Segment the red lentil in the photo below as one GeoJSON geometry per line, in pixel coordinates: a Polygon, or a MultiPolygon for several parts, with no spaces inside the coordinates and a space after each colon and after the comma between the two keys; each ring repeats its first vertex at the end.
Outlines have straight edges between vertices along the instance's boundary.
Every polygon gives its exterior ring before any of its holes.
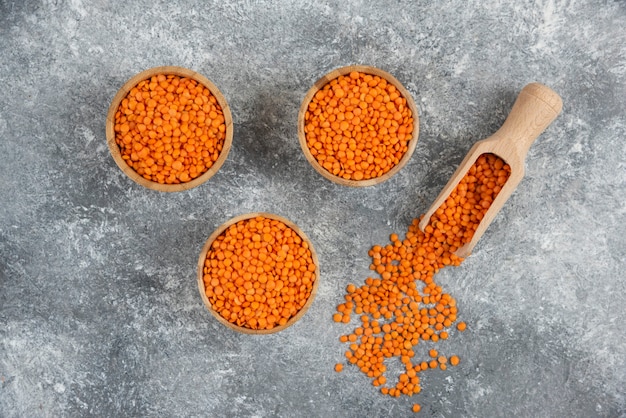
{"type": "Polygon", "coordinates": [[[408,149],[408,144],[412,137],[414,119],[405,99],[394,85],[381,77],[354,71],[347,75],[342,75],[328,83],[314,95],[309,104],[305,117],[305,132],[307,144],[311,153],[321,166],[333,175],[350,180],[366,180],[382,176],[398,163],[408,149]]]}
{"type": "Polygon", "coordinates": [[[269,329],[284,325],[302,309],[311,295],[315,279],[315,265],[308,244],[296,232],[281,221],[260,216],[254,218],[242,220],[230,226],[214,240],[206,256],[203,279],[207,296],[214,310],[228,321],[238,326],[253,329],[269,329]]]}
{"type": "MultiPolygon", "coordinates": [[[[384,246],[374,245],[369,252],[372,262],[369,268],[378,274],[378,278],[368,277],[362,286],[348,285],[344,297],[353,309],[342,306],[341,312],[342,318],[355,312],[360,315],[361,325],[347,335],[347,340],[355,339],[346,355],[352,364],[357,364],[360,370],[375,381],[375,386],[381,386],[381,393],[396,397],[401,394],[410,395],[419,393],[421,389],[417,373],[436,368],[446,370],[448,362],[454,366],[459,364],[459,357],[454,355],[449,358],[430,348],[429,353],[430,361],[416,359],[416,351],[420,341],[435,343],[440,339],[449,339],[448,329],[457,321],[457,301],[434,282],[434,274],[446,266],[458,266],[463,260],[455,255],[455,251],[470,240],[484,214],[510,175],[510,167],[500,158],[492,154],[482,154],[447,199],[435,212],[423,233],[418,226],[421,219],[414,219],[403,240],[395,233],[390,235],[390,243],[384,246]],[[384,375],[386,369],[385,360],[394,357],[399,358],[405,370],[391,386],[383,386],[388,380],[384,375]]],[[[465,322],[458,322],[457,329],[462,332],[466,327],[465,322]]]]}
{"type": "Polygon", "coordinates": [[[116,142],[119,147],[122,157],[131,168],[148,180],[164,184],[175,184],[188,182],[206,172],[218,159],[225,141],[226,128],[224,115],[218,102],[208,89],[193,79],[172,75],[159,74],[138,83],[121,102],[115,116],[114,130],[116,142]]]}

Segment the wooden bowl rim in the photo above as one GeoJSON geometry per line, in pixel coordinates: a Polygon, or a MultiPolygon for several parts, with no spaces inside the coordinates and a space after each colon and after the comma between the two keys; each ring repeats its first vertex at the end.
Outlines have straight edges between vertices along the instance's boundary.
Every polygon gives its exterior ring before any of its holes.
{"type": "Polygon", "coordinates": [[[331,71],[316,81],[306,94],[300,107],[298,118],[298,136],[301,147],[306,158],[316,171],[326,178],[334,182],[345,186],[356,187],[365,187],[379,184],[391,178],[407,164],[415,150],[419,136],[419,115],[417,107],[413,98],[406,88],[394,76],[387,72],[376,67],[363,65],[348,65],[331,71]],[[413,127],[412,138],[409,142],[407,151],[396,165],[383,175],[372,179],[362,180],[349,180],[334,175],[325,169],[315,158],[311,153],[306,140],[306,135],[304,131],[304,120],[310,101],[317,92],[332,80],[338,78],[339,76],[348,74],[353,71],[382,77],[395,86],[407,101],[407,104],[412,113],[413,121],[413,127]]]}
{"type": "Polygon", "coordinates": [[[217,173],[226,160],[232,145],[233,137],[233,122],[229,106],[224,96],[214,83],[201,74],[186,68],[177,66],[160,66],[144,70],[131,78],[118,90],[111,103],[106,118],[106,133],[107,143],[111,154],[118,167],[130,178],[137,183],[149,189],[164,192],[174,192],[186,190],[196,187],[205,182],[217,173]],[[140,175],[122,159],[121,152],[115,140],[114,126],[115,122],[115,114],[121,102],[132,88],[140,82],[158,74],[175,75],[193,79],[208,88],[211,93],[216,99],[222,110],[225,120],[226,130],[224,144],[219,156],[212,166],[203,174],[188,182],[176,184],[163,184],[146,179],[140,175]]]}
{"type": "Polygon", "coordinates": [[[198,289],[205,306],[214,317],[221,323],[231,329],[246,334],[271,334],[279,332],[289,327],[295,323],[306,313],[313,301],[316,295],[319,282],[320,270],[318,257],[310,239],[296,224],[285,218],[279,215],[263,212],[254,212],[235,216],[218,227],[209,237],[206,241],[202,249],[198,260],[197,271],[197,279],[198,289]],[[294,316],[290,318],[286,324],[277,326],[271,329],[265,329],[257,330],[235,325],[221,316],[218,312],[214,310],[206,294],[204,282],[204,274],[203,270],[207,254],[216,238],[229,228],[232,225],[240,221],[254,218],[261,217],[280,221],[290,228],[300,236],[303,241],[307,242],[315,268],[313,285],[310,296],[304,305],[294,316]]]}

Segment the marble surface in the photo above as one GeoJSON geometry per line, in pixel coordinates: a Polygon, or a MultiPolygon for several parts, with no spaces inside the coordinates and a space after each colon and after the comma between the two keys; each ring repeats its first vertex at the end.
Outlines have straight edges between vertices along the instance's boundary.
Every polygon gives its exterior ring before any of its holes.
{"type": "Polygon", "coordinates": [[[423,417],[626,417],[626,183],[626,4],[622,1],[567,0],[396,2],[341,1],[228,1],[2,0],[0,6],[0,415],[4,417],[70,416],[387,417],[409,416],[412,403],[421,403],[423,417]],[[442,270],[435,278],[456,300],[469,330],[437,345],[442,352],[459,354],[459,367],[423,373],[421,394],[395,399],[383,395],[355,368],[333,372],[345,349],[337,338],[349,329],[330,319],[348,283],[362,283],[370,275],[367,251],[373,244],[386,244],[391,232],[403,234],[412,220],[427,209],[472,144],[490,135],[502,124],[521,88],[532,80],[544,83],[563,96],[564,111],[529,150],[525,178],[462,266],[442,270]],[[142,70],[159,65],[179,65],[202,73],[218,86],[230,104],[234,121],[234,145],[222,169],[206,184],[185,192],[165,194],[148,190],[127,179],[110,156],[105,137],[105,118],[111,99],[126,80],[142,70]],[[196,284],[196,263],[203,243],[215,228],[235,215],[259,210],[279,214],[298,224],[312,240],[322,265],[318,296],[302,320],[282,333],[265,336],[239,335],[220,325],[203,306],[196,284]],[[296,122],[299,105],[310,86],[327,71],[349,64],[373,65],[394,74],[416,99],[420,114],[420,139],[411,161],[397,176],[378,186],[357,189],[338,186],[321,177],[306,161],[298,144],[296,122]]]}

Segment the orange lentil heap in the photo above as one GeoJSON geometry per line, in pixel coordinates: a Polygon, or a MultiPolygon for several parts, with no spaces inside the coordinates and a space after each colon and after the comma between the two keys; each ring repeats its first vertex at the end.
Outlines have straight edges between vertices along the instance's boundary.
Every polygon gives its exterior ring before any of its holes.
{"type": "Polygon", "coordinates": [[[139,174],[146,179],[163,184],[175,184],[187,182],[199,176],[208,170],[218,158],[224,145],[226,129],[224,116],[221,108],[216,99],[207,88],[193,79],[171,75],[160,74],[139,82],[121,102],[115,116],[115,138],[123,159],[139,174]]]}
{"type": "MultiPolygon", "coordinates": [[[[433,215],[423,233],[418,226],[420,219],[414,219],[402,241],[397,234],[390,234],[390,244],[383,247],[376,245],[368,252],[373,262],[370,266],[380,277],[366,279],[364,285],[358,287],[353,284],[347,286],[344,303],[339,304],[333,318],[337,322],[350,323],[352,313],[359,316],[360,325],[349,334],[340,336],[340,341],[350,344],[345,356],[349,363],[357,366],[361,371],[372,379],[373,386],[379,386],[382,393],[393,396],[418,394],[421,390],[418,373],[430,369],[446,369],[448,364],[455,366],[461,361],[458,356],[445,357],[432,348],[419,357],[416,350],[420,340],[433,343],[449,338],[451,326],[457,321],[457,301],[434,282],[434,274],[445,265],[457,266],[464,260],[452,254],[462,245],[470,241],[478,224],[510,174],[510,167],[500,158],[492,154],[483,154],[477,160],[449,197],[433,215]],[[393,357],[401,359],[404,369],[393,383],[387,380],[385,360],[393,357]]],[[[461,322],[457,327],[458,332],[465,330],[465,323],[461,322]]]]}
{"type": "Polygon", "coordinates": [[[364,180],[380,177],[396,165],[407,151],[409,142],[412,138],[414,119],[405,99],[394,85],[381,77],[357,72],[352,72],[332,80],[317,92],[309,103],[305,118],[305,132],[308,148],[320,165],[333,175],[349,180],[364,180]]]}
{"type": "Polygon", "coordinates": [[[296,232],[281,221],[258,216],[254,218],[239,221],[229,227],[213,241],[205,259],[203,275],[206,294],[214,310],[228,321],[238,326],[253,329],[269,329],[284,325],[303,308],[310,296],[314,285],[316,268],[309,245],[296,232]]]}

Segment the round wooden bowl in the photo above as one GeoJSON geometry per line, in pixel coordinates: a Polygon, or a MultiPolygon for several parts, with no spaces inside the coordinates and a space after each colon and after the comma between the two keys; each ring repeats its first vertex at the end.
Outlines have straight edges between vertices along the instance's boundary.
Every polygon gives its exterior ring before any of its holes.
{"type": "Polygon", "coordinates": [[[191,189],[207,181],[218,171],[225,161],[232,145],[233,135],[233,129],[232,116],[227,101],[217,87],[209,80],[200,74],[186,68],[174,66],[162,66],[148,69],[134,76],[123,85],[114,97],[108,111],[106,122],[106,138],[112,157],[123,172],[135,182],[149,189],[165,192],[173,192],[191,189]],[[199,176],[189,181],[176,184],[163,184],[146,179],[129,166],[122,157],[119,146],[116,142],[114,129],[115,123],[115,114],[120,104],[130,91],[134,87],[140,82],[159,74],[180,76],[192,79],[205,86],[216,99],[222,110],[226,126],[225,139],[222,149],[218,158],[209,169],[199,176]]]}
{"type": "Polygon", "coordinates": [[[310,306],[316,294],[318,286],[320,273],[318,258],[313,246],[310,240],[298,226],[285,218],[274,214],[259,212],[255,212],[234,217],[217,228],[209,237],[205,243],[200,254],[197,267],[197,282],[199,291],[205,306],[214,317],[221,323],[229,328],[242,333],[249,334],[272,334],[283,330],[291,326],[303,316],[310,306]],[[214,241],[225,231],[232,225],[244,220],[259,217],[267,218],[280,221],[297,233],[303,241],[307,243],[310,251],[312,260],[315,266],[313,286],[309,298],[301,309],[283,325],[279,325],[270,329],[253,329],[237,325],[232,323],[220,315],[213,307],[206,294],[204,279],[204,268],[207,255],[214,241]]]}
{"type": "Polygon", "coordinates": [[[375,67],[358,65],[352,65],[333,70],[318,80],[307,93],[300,107],[298,118],[298,135],[300,144],[306,158],[316,171],[326,178],[336,183],[347,186],[356,187],[361,187],[372,186],[384,182],[393,176],[405,166],[410,159],[414,151],[417,144],[419,133],[419,119],[417,107],[413,99],[410,94],[398,80],[390,74],[375,67]],[[344,179],[331,173],[322,166],[315,158],[312,154],[307,143],[305,131],[305,115],[308,109],[310,103],[315,94],[327,84],[340,76],[349,74],[354,71],[380,77],[395,86],[405,100],[412,113],[413,123],[412,139],[408,142],[408,149],[399,162],[388,171],[379,177],[361,180],[344,179]]]}

